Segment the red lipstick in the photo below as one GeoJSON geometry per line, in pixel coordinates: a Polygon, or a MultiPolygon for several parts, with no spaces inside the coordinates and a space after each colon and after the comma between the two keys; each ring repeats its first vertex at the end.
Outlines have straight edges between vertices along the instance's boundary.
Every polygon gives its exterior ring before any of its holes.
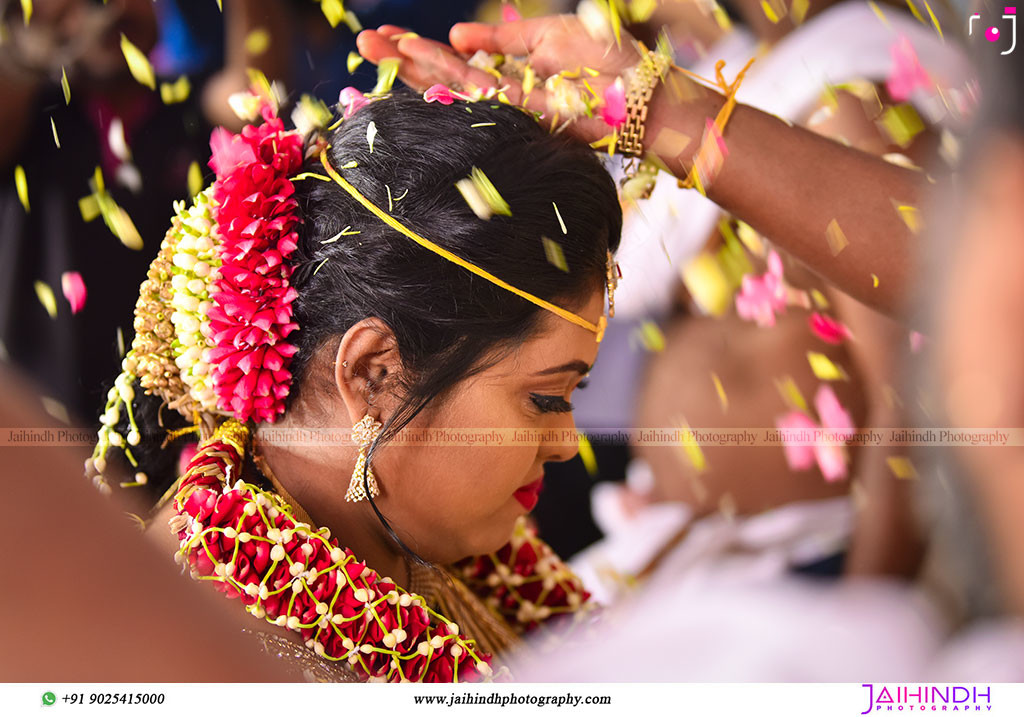
{"type": "Polygon", "coordinates": [[[528,484],[521,487],[514,492],[514,496],[524,508],[528,512],[532,511],[536,506],[538,502],[543,483],[543,475],[540,478],[528,484]]]}

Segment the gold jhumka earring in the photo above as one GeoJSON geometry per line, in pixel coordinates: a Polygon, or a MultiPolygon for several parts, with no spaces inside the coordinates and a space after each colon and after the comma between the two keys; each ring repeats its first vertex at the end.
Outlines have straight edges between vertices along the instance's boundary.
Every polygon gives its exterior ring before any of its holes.
{"type": "Polygon", "coordinates": [[[368,497],[364,486],[363,477],[364,468],[366,468],[366,484],[369,490],[369,497],[377,497],[380,493],[373,471],[366,464],[367,460],[366,456],[367,448],[378,436],[382,427],[381,423],[368,414],[352,427],[352,438],[359,443],[360,448],[359,453],[345,497],[346,502],[360,502],[368,497]]]}

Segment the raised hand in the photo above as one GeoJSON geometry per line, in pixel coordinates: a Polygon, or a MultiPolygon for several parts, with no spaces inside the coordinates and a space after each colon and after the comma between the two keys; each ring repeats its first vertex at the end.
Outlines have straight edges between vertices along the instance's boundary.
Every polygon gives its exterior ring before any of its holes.
{"type": "MultiPolygon", "coordinates": [[[[560,100],[545,89],[544,79],[564,72],[558,92],[579,95],[591,90],[598,96],[641,59],[632,39],[624,32],[619,46],[613,38],[593,38],[575,15],[562,15],[492,25],[465,23],[454,26],[450,34],[452,46],[419,37],[392,25],[365,31],[357,39],[362,55],[376,64],[388,57],[400,58],[399,76],[407,85],[421,91],[435,84],[442,84],[456,90],[504,88],[504,94],[510,102],[541,114],[546,121],[561,124],[567,119],[565,112],[559,112],[560,100]],[[466,58],[481,50],[487,53],[499,53],[509,57],[524,57],[538,79],[527,93],[521,80],[503,75],[500,79],[467,63],[466,58]],[[582,85],[585,79],[590,89],[582,85]]],[[[611,133],[611,127],[600,119],[578,116],[566,129],[583,141],[594,141],[611,133]]]]}

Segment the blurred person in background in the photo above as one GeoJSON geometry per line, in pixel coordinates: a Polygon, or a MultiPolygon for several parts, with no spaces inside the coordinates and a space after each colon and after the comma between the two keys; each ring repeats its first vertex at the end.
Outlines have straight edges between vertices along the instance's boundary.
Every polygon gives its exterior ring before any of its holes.
{"type": "MultiPolygon", "coordinates": [[[[59,415],[91,417],[131,325],[131,303],[138,285],[114,277],[143,275],[164,234],[174,201],[188,196],[190,171],[203,177],[211,122],[240,121],[228,110],[227,95],[248,86],[247,66],[260,67],[260,59],[249,56],[244,38],[257,26],[275,27],[266,21],[280,0],[236,0],[226,3],[228,60],[224,68],[210,76],[193,78],[194,90],[172,77],[158,79],[177,86],[168,93],[157,85],[157,78],[137,80],[129,69],[123,37],[144,57],[158,42],[157,8],[151,0],[113,0],[103,3],[80,0],[40,0],[26,25],[18,3],[4,3],[3,23],[8,39],[0,48],[0,89],[6,99],[0,108],[4,131],[0,141],[0,160],[5,178],[0,195],[0,340],[4,357],[22,367],[37,381],[59,415]]],[[[273,52],[263,56],[265,73],[272,79],[283,72],[273,52]]]]}

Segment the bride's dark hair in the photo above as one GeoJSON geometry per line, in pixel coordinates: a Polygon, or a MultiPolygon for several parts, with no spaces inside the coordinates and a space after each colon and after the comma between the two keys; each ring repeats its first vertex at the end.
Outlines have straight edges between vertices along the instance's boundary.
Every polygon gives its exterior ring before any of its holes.
{"type": "MultiPolygon", "coordinates": [[[[546,131],[524,111],[495,102],[457,103],[447,106],[398,93],[367,105],[326,135],[330,163],[367,198],[428,239],[518,288],[575,312],[605,281],[607,252],[618,247],[622,216],[613,182],[592,149],[546,131]],[[512,215],[478,219],[455,186],[476,167],[490,179],[509,206],[512,215]],[[549,261],[545,238],[559,244],[565,263],[549,261]],[[375,129],[371,144],[367,134],[371,122],[375,129]]],[[[319,390],[333,390],[333,360],[343,334],[358,321],[377,316],[394,334],[403,370],[387,388],[398,394],[401,408],[386,419],[380,438],[370,447],[368,459],[432,401],[442,398],[462,380],[496,362],[532,335],[544,310],[416,244],[375,217],[335,183],[308,179],[294,183],[301,219],[299,247],[288,260],[293,266],[292,282],[299,294],[292,307],[299,329],[287,338],[300,348],[290,367],[294,375],[288,406],[303,397],[313,399],[319,390]]],[[[157,399],[137,388],[135,403],[144,443],[133,450],[150,477],[149,488],[158,495],[174,481],[174,451],[156,451],[168,429],[184,425],[163,409],[163,430],[155,425],[157,399]]],[[[318,157],[310,157],[302,171],[325,173],[318,157]]]]}
{"type": "MultiPolygon", "coordinates": [[[[607,252],[618,247],[622,219],[614,184],[592,150],[541,128],[533,117],[516,108],[491,102],[430,104],[415,96],[398,94],[366,105],[327,136],[329,160],[362,194],[423,236],[520,289],[575,311],[605,282],[607,252]],[[476,217],[455,185],[476,167],[490,179],[510,208],[511,216],[476,217]],[[558,243],[565,258],[561,268],[548,259],[544,238],[558,243]],[[367,138],[370,123],[376,130],[371,148],[367,138]]],[[[545,310],[427,250],[384,224],[333,182],[305,181],[296,184],[303,223],[292,281],[300,294],[293,307],[300,330],[292,337],[300,347],[292,365],[294,380],[290,402],[327,380],[333,385],[333,360],[341,338],[350,326],[368,317],[380,318],[393,331],[404,371],[398,380],[401,407],[385,420],[380,438],[370,447],[368,458],[431,402],[440,399],[463,379],[488,367],[531,336],[545,310]],[[323,353],[331,362],[315,360],[323,353]]],[[[323,173],[318,160],[311,158],[305,170],[323,173]]]]}

